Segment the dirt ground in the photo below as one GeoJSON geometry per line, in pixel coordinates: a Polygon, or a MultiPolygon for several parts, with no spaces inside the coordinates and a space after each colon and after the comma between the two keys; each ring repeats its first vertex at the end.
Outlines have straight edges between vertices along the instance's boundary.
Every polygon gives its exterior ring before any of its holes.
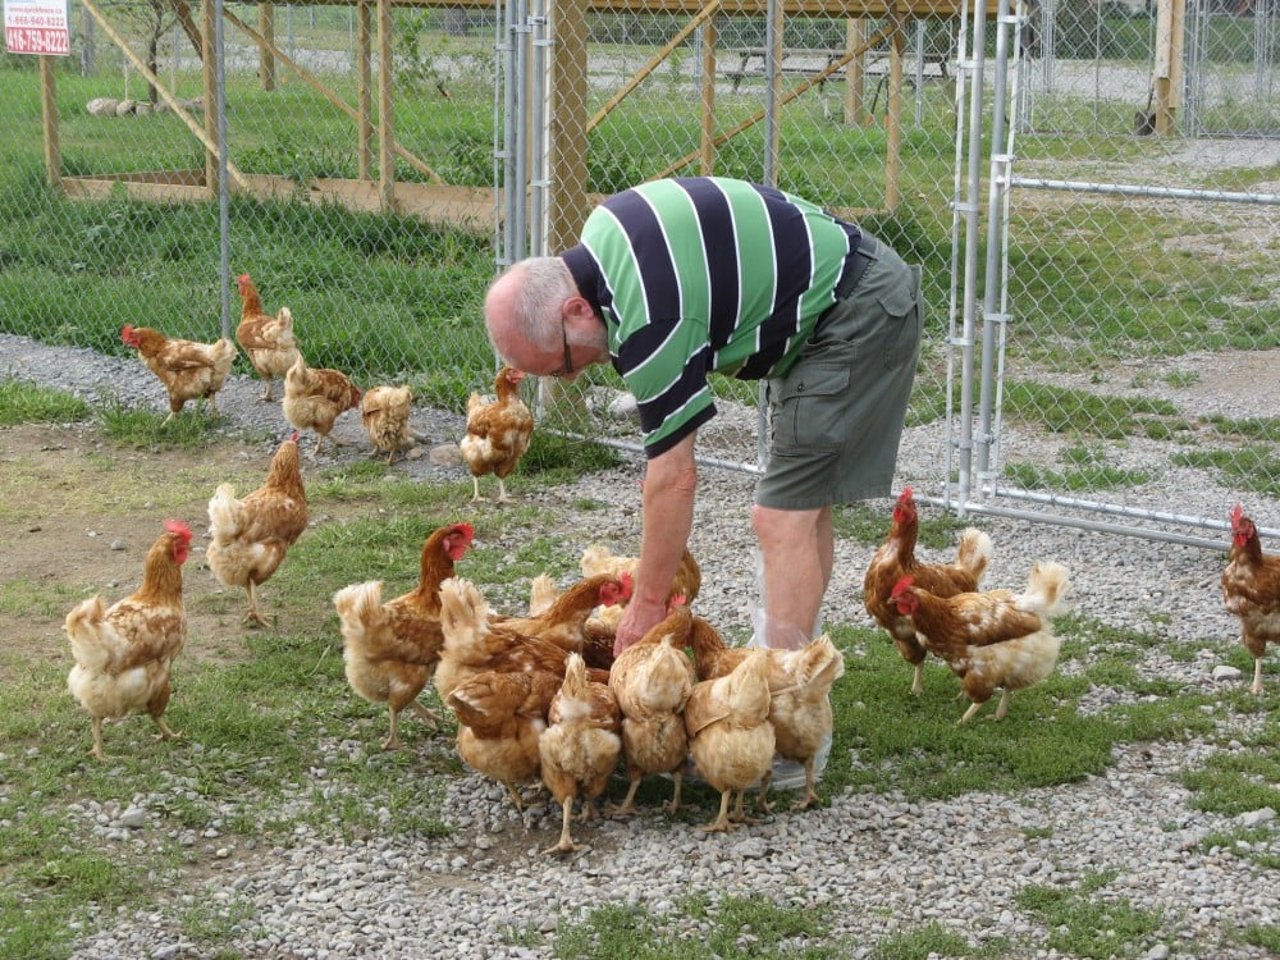
{"type": "MultiPolygon", "coordinates": [[[[270,457],[225,440],[214,457],[207,447],[187,450],[137,451],[111,445],[90,426],[23,425],[0,429],[0,462],[5,482],[0,490],[0,635],[29,655],[70,656],[62,629],[63,617],[76,602],[98,592],[110,603],[132,591],[140,581],[145,554],[169,517],[187,522],[196,536],[184,583],[191,634],[210,637],[234,635],[224,627],[238,620],[243,608],[244,596],[224,590],[203,565],[208,498],[218,482],[229,481],[246,493],[264,477],[270,457]],[[179,481],[159,489],[153,483],[159,475],[179,481]]],[[[235,656],[235,650],[204,644],[195,656],[235,656]]],[[[0,683],[6,678],[6,661],[0,659],[0,683]]],[[[15,665],[25,661],[22,655],[5,659],[15,665]]]]}

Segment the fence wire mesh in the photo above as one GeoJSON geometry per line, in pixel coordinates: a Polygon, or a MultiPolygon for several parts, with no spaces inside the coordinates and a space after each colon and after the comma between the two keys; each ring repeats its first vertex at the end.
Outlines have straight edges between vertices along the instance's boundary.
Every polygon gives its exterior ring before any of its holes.
{"type": "Polygon", "coordinates": [[[1280,484],[1280,351],[1280,303],[1274,253],[1280,234],[1280,97],[1276,96],[1275,12],[1269,4],[1190,2],[1185,5],[1045,4],[1024,19],[1016,89],[999,315],[1007,317],[1001,382],[985,385],[998,407],[987,490],[1044,502],[1169,526],[1223,528],[1232,504],[1240,500],[1274,528],[1280,484]]]}
{"type": "MultiPolygon", "coordinates": [[[[965,376],[994,414],[973,497],[1016,496],[1086,502],[1092,512],[1174,513],[1180,521],[1223,518],[1233,499],[1261,499],[1259,523],[1276,527],[1280,479],[1280,299],[1275,295],[1280,126],[1276,0],[1171,0],[1146,6],[1121,0],[1045,0],[1018,10],[1010,68],[1011,159],[1000,201],[982,215],[1003,217],[999,251],[965,241],[957,226],[971,122],[988,163],[996,26],[989,18],[981,50],[969,50],[963,10],[939,5],[929,17],[867,17],[856,4],[778,21],[711,5],[693,13],[616,12],[560,3],[543,26],[505,8],[392,7],[382,24],[374,4],[295,6],[227,4],[224,27],[231,278],[222,274],[210,158],[197,133],[206,129],[205,10],[185,3],[74,0],[75,56],[56,63],[56,187],[42,155],[41,85],[34,58],[5,55],[0,86],[0,199],[0,330],[120,354],[123,323],[154,325],[173,335],[212,340],[239,317],[233,276],[249,271],[270,310],[289,305],[308,361],[349,371],[362,382],[410,382],[420,401],[458,409],[494,368],[479,309],[483,291],[503,253],[501,182],[513,168],[501,156],[513,131],[545,126],[552,147],[512,190],[546,200],[548,226],[529,224],[552,253],[597,197],[660,175],[711,173],[775,182],[849,216],[925,269],[926,337],[901,461],[903,479],[940,490],[956,480],[957,404],[965,376]],[[991,379],[958,367],[953,335],[968,270],[980,304],[995,276],[1000,360],[991,379]],[[504,56],[523,37],[542,38],[546,75],[528,76],[535,59],[504,56]],[[967,100],[977,58],[986,92],[976,119],[967,100]],[[383,61],[393,66],[391,87],[378,87],[383,61]],[[231,291],[229,321],[220,316],[221,291],[231,291]],[[973,266],[998,255],[994,273],[973,266]]],[[[639,439],[614,402],[622,383],[601,367],[548,405],[595,435],[639,439]]],[[[756,452],[755,385],[718,380],[717,391],[742,416],[718,418],[716,456],[750,464],[756,452]]],[[[991,171],[984,166],[980,202],[986,206],[991,171]]]]}

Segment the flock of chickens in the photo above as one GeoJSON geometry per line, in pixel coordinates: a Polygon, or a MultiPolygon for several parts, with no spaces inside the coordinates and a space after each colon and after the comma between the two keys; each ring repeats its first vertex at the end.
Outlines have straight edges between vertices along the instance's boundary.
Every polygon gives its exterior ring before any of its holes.
{"type": "MultiPolygon", "coordinates": [[[[385,749],[399,748],[398,722],[406,707],[434,725],[441,720],[417,699],[430,683],[456,720],[458,754],[469,767],[505,785],[517,808],[523,805],[518,785],[540,780],[563,807],[563,832],[547,853],[571,852],[573,801],[580,799],[587,820],[620,762],[630,787],[612,815],[634,815],[637,788],[646,774],[670,777],[674,790],[665,810],[679,810],[683,779],[690,768],[722,795],[719,813],[703,830],[722,832],[751,821],[744,809],[746,791],[759,784],[758,809],[766,813],[775,757],[804,764],[807,782],[799,810],[816,803],[815,762],[834,733],[830,691],[845,670],[843,656],[826,635],[795,651],[730,646],[711,623],[693,612],[702,572],[687,549],[669,594],[667,616],[638,643],[614,657],[614,631],[632,589],[635,561],[595,544],[583,552],[580,579],[561,593],[547,575],[534,579],[527,615],[505,616],[492,609],[475,583],[454,573],[474,541],[471,523],[454,523],[435,530],[422,545],[418,586],[386,601],[381,580],[352,584],[332,597],[341,624],[346,678],[355,693],[390,712],[385,749]]],[[[896,500],[890,532],[866,568],[865,607],[915,670],[911,693],[922,693],[923,662],[930,653],[947,662],[971,704],[957,722],[966,723],[1000,689],[996,720],[1006,714],[1011,693],[1049,676],[1059,656],[1051,621],[1066,609],[1068,569],[1053,561],[1032,566],[1024,591],[978,590],[992,553],[991,537],[973,528],[963,531],[954,564],[924,564],[914,557],[920,519],[909,487],[896,500]]],[[[68,679],[70,691],[92,718],[93,756],[103,758],[102,720],[146,710],[166,740],[177,735],[165,723],[171,667],[187,638],[181,575],[194,536],[186,523],[169,520],[147,554],[141,587],[109,608],[99,595],[79,603],[64,620],[75,662],[68,679]]],[[[209,503],[208,565],[222,585],[248,591],[247,623],[264,624],[256,594],[308,525],[297,430],[276,450],[263,486],[239,500],[230,484],[219,485],[209,503]]],[[[239,279],[245,314],[236,335],[272,394],[272,377],[285,376],[285,414],[294,426],[326,437],[337,415],[360,401],[361,392],[339,372],[307,369],[293,341],[288,310],[267,317],[246,274],[239,279]]],[[[1232,547],[1221,581],[1226,607],[1241,620],[1243,642],[1256,659],[1253,692],[1261,693],[1261,661],[1267,641],[1280,641],[1280,557],[1264,556],[1255,526],[1238,505],[1232,515],[1232,547]]],[[[468,435],[460,444],[475,477],[494,471],[500,486],[527,445],[534,423],[518,397],[519,373],[503,368],[495,380],[496,401],[473,396],[468,406],[468,435]]],[[[228,340],[209,346],[169,340],[147,328],[126,327],[122,335],[169,387],[173,413],[187,400],[215,396],[236,352],[228,340]]],[[[364,393],[366,422],[377,449],[393,455],[407,439],[407,389],[387,387],[364,393]],[[404,390],[404,426],[386,426],[400,403],[396,390],[404,390]]]]}
{"type": "MultiPolygon", "coordinates": [[[[275,316],[263,312],[259,291],[247,272],[237,279],[243,310],[234,336],[266,386],[261,401],[273,401],[274,380],[284,379],[282,409],[285,419],[298,431],[312,431],[316,438],[313,456],[319,455],[326,438],[339,445],[345,442],[329,436],[339,415],[359,406],[364,428],[375,450],[387,455],[387,464],[421,438],[409,426],[413,394],[408,386],[379,385],[363,391],[346,375],[335,369],[309,367],[299,348],[289,307],[281,307],[275,316]]],[[[522,373],[506,367],[495,378],[496,399],[491,401],[475,393],[469,398],[467,432],[459,448],[473,475],[475,500],[480,500],[479,477],[492,472],[498,479],[500,501],[508,499],[504,482],[527,448],[533,429],[533,418],[517,392],[522,373]]],[[[216,414],[216,394],[222,389],[238,351],[227,337],[210,344],[168,337],[153,328],[124,325],[121,340],[134,349],[163,385],[169,397],[169,422],[190,401],[206,400],[216,414]]]]}

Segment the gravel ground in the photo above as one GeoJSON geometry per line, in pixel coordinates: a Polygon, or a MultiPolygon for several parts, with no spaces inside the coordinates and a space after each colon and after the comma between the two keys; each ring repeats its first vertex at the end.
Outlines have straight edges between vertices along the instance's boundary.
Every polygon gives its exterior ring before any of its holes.
{"type": "MultiPolygon", "coordinates": [[[[808,814],[779,815],[759,827],[710,838],[656,816],[605,822],[580,830],[587,849],[562,862],[539,855],[560,816],[540,801],[521,820],[498,787],[471,775],[452,782],[445,805],[455,831],[449,838],[370,837],[337,844],[300,825],[290,845],[270,849],[208,831],[178,840],[214,848],[208,881],[144,912],[99,917],[73,955],[85,959],[210,956],[182,936],[178,913],[194,904],[233,909],[240,916],[228,945],[251,957],[550,957],[551,947],[515,945],[511,930],[551,932],[560,920],[579,920],[608,900],[640,904],[694,938],[701,932],[675,905],[687,893],[759,895],[787,905],[830,905],[831,935],[848,938],[850,957],[869,957],[880,938],[936,921],[978,945],[1000,938],[1041,946],[1049,933],[1015,903],[1026,884],[1072,885],[1098,870],[1118,871],[1106,893],[1163,914],[1159,940],[1138,957],[1262,958],[1270,953],[1235,940],[1242,926],[1280,924],[1280,896],[1269,872],[1243,857],[1197,847],[1204,836],[1275,817],[1269,808],[1231,819],[1194,810],[1178,775],[1262,729],[1265,713],[1226,717],[1213,740],[1122,746],[1105,774],[1074,784],[1007,795],[976,793],[937,803],[909,803],[892,794],[844,794],[808,814]]],[[[1249,682],[1221,664],[1238,631],[1222,609],[1217,583],[1223,557],[1211,551],[993,517],[982,521],[997,545],[987,583],[1016,586],[1034,559],[1058,559],[1070,567],[1081,614],[1163,637],[1159,647],[1136,652],[1138,673],[1198,690],[1249,682]]],[[[705,468],[692,545],[703,566],[705,589],[698,602],[710,618],[741,634],[749,628],[753,566],[748,509],[751,479],[739,471],[705,468]]],[[[159,386],[137,374],[137,362],[0,335],[0,355],[11,373],[97,399],[104,384],[125,403],[163,407],[159,386]]],[[[582,497],[619,504],[619,509],[591,514],[587,536],[634,545],[640,528],[634,464],[535,495],[562,506],[582,497]]],[[[1171,501],[1218,516],[1233,497],[1200,475],[1171,470],[1155,448],[1134,443],[1123,455],[1135,463],[1159,463],[1162,478],[1139,492],[1152,508],[1167,509],[1171,501]]],[[[145,850],[149,812],[193,786],[174,773],[158,773],[157,790],[126,809],[85,802],[76,810],[104,836],[145,850]]],[[[861,605],[861,579],[872,548],[842,541],[825,614],[831,621],[869,624],[861,605]]],[[[219,399],[231,423],[274,439],[286,431],[277,406],[254,403],[258,383],[236,378],[219,399]]],[[[437,446],[401,467],[415,476],[460,478],[464,472],[446,456],[459,419],[424,413],[420,428],[437,446]]],[[[910,431],[902,450],[901,475],[921,484],[938,478],[943,444],[937,428],[910,431]]],[[[739,460],[756,415],[750,410],[725,410],[703,450],[739,460]]],[[[1005,445],[1051,457],[1052,441],[1010,432],[1005,445]]],[[[1092,690],[1079,707],[1092,711],[1134,696],[1126,691],[1092,690]]],[[[332,757],[362,755],[367,745],[343,740],[324,747],[332,757]]],[[[356,439],[359,423],[347,416],[337,432],[356,439]]],[[[1033,946],[1025,956],[1055,957],[1057,952],[1033,946]]]]}

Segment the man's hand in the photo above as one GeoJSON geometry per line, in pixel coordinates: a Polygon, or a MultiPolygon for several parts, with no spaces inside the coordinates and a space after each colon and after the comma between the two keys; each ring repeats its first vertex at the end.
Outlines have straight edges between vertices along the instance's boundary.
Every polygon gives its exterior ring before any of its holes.
{"type": "Polygon", "coordinates": [[[640,640],[654,626],[664,619],[666,611],[661,603],[646,603],[633,596],[616,631],[613,653],[615,657],[640,640]]]}

